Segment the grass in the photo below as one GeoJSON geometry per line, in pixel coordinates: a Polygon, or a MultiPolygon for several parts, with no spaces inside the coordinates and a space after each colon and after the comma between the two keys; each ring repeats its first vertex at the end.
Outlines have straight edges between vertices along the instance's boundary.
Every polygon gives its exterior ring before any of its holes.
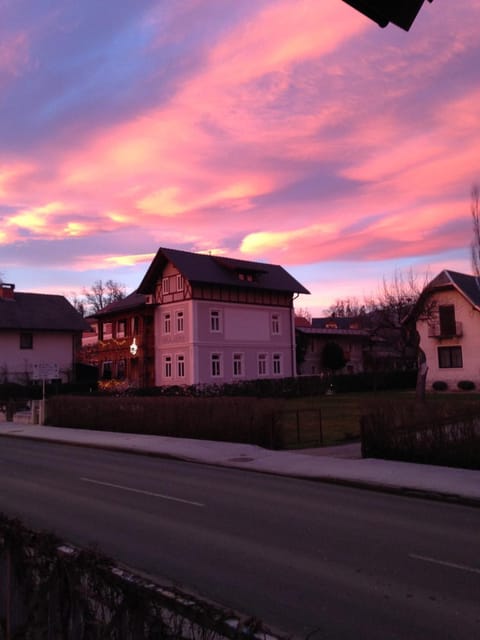
{"type": "MultiPolygon", "coordinates": [[[[407,401],[413,401],[415,397],[415,391],[384,391],[382,392],[342,393],[286,400],[282,402],[281,411],[287,411],[282,417],[287,447],[297,446],[297,421],[296,412],[299,411],[299,416],[302,441],[302,446],[318,446],[318,410],[321,414],[324,445],[331,445],[349,441],[360,437],[360,417],[378,403],[391,404],[407,401]]],[[[474,392],[442,392],[427,394],[427,403],[438,403],[445,402],[456,405],[459,411],[468,404],[478,403],[480,413],[480,393],[474,392]]]]}

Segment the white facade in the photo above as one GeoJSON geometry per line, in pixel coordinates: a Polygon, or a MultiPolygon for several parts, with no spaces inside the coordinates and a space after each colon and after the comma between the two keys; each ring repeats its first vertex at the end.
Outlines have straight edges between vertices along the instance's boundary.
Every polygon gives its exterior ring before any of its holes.
{"type": "Polygon", "coordinates": [[[158,303],[155,310],[155,382],[156,386],[230,383],[261,378],[289,377],[295,375],[295,348],[293,307],[254,303],[199,299],[190,295],[189,283],[172,263],[168,263],[157,280],[154,301],[158,303]]]}
{"type": "Polygon", "coordinates": [[[429,320],[422,320],[417,323],[417,327],[420,337],[420,345],[426,356],[428,369],[427,380],[427,388],[431,388],[434,381],[441,381],[446,382],[450,390],[457,390],[459,381],[472,381],[480,390],[480,311],[464,296],[458,290],[452,289],[436,292],[432,297],[436,302],[435,317],[429,320]],[[443,327],[440,314],[452,325],[450,329],[443,327]]]}
{"type": "Polygon", "coordinates": [[[256,306],[191,299],[158,306],[155,315],[155,355],[156,385],[221,384],[261,378],[287,377],[295,375],[293,309],[267,306],[256,306]]]}
{"type": "Polygon", "coordinates": [[[71,380],[74,358],[74,336],[70,333],[51,332],[45,331],[38,332],[32,331],[15,331],[0,331],[0,383],[6,381],[24,384],[30,381],[38,369],[55,371],[58,369],[58,376],[63,383],[71,380]]]}

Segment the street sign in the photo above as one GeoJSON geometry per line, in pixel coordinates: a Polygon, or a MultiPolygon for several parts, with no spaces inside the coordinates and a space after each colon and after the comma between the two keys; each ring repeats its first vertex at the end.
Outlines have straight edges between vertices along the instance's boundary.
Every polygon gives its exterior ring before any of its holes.
{"type": "Polygon", "coordinates": [[[43,363],[33,363],[33,369],[32,378],[35,380],[51,380],[56,379],[60,377],[58,364],[41,362],[43,363]]]}

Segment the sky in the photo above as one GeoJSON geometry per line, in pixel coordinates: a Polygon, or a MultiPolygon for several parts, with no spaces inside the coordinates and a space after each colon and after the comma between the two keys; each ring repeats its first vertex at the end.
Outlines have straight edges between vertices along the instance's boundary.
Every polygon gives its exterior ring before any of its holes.
{"type": "Polygon", "coordinates": [[[432,277],[445,268],[470,273],[471,190],[480,180],[480,3],[476,0],[438,0],[424,5],[408,33],[391,24],[385,30],[340,0],[247,0],[0,0],[0,272],[5,282],[14,282],[17,290],[74,295],[101,279],[123,283],[128,293],[137,288],[159,246],[281,264],[310,291],[295,303],[317,317],[339,298],[371,296],[396,273],[409,270],[432,277]]]}

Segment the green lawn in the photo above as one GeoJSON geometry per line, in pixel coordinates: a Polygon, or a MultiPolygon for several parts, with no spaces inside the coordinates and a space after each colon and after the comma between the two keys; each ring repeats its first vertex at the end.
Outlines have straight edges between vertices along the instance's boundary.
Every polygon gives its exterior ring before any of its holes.
{"type": "MultiPolygon", "coordinates": [[[[286,430],[289,446],[295,446],[297,441],[297,409],[299,413],[300,430],[303,442],[302,446],[318,446],[319,420],[319,410],[321,414],[324,446],[348,441],[360,436],[360,416],[379,403],[412,402],[415,397],[414,391],[385,391],[383,392],[341,393],[311,397],[289,399],[282,402],[281,410],[286,412],[282,417],[282,424],[286,430]]],[[[427,403],[433,403],[442,402],[455,403],[460,409],[467,404],[478,403],[480,413],[480,393],[462,392],[447,393],[443,392],[427,394],[427,403]]]]}

